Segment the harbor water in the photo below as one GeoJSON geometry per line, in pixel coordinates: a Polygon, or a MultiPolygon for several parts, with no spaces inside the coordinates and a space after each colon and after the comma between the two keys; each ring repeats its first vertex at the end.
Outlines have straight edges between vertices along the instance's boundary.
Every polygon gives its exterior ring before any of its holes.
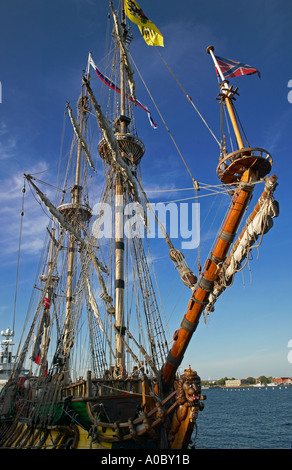
{"type": "Polygon", "coordinates": [[[292,386],[278,386],[276,387],[267,387],[217,388],[202,390],[202,394],[207,396],[204,410],[200,412],[197,422],[198,426],[196,444],[196,449],[291,449],[292,439],[292,386]]]}

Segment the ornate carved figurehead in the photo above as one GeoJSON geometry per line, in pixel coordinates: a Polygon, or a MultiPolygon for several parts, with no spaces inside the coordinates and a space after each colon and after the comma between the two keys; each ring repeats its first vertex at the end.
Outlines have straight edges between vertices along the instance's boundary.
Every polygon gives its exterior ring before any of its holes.
{"type": "Polygon", "coordinates": [[[201,381],[196,371],[193,371],[190,366],[189,366],[176,384],[176,394],[178,406],[173,416],[171,428],[168,437],[171,448],[184,448],[187,442],[186,435],[190,441],[195,421],[199,411],[203,409],[204,405],[200,400],[205,398],[201,396],[201,381]]]}
{"type": "Polygon", "coordinates": [[[199,401],[201,392],[201,382],[200,378],[197,374],[197,372],[192,370],[190,366],[185,370],[183,375],[180,378],[177,387],[177,397],[180,405],[190,406],[194,406],[199,401]]]}

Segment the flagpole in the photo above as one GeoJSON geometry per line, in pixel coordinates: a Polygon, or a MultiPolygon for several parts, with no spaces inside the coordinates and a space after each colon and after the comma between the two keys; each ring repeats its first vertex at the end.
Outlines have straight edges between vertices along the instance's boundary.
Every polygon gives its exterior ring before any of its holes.
{"type": "Polygon", "coordinates": [[[222,81],[222,82],[226,81],[222,72],[219,66],[216,58],[213,52],[214,52],[214,48],[213,46],[209,46],[207,49],[207,53],[211,55],[212,59],[220,77],[222,81]]]}
{"type": "Polygon", "coordinates": [[[88,56],[87,71],[87,78],[89,75],[90,71],[91,59],[92,61],[91,57],[91,53],[90,51],[88,56]]]}
{"type": "Polygon", "coordinates": [[[228,85],[228,81],[226,81],[218,63],[214,54],[214,47],[210,45],[207,49],[207,53],[210,54],[213,60],[215,66],[222,81],[221,86],[222,92],[226,95],[225,97],[225,101],[226,105],[232,124],[238,145],[239,149],[241,149],[245,147],[235,115],[232,103],[230,96],[228,85]]]}

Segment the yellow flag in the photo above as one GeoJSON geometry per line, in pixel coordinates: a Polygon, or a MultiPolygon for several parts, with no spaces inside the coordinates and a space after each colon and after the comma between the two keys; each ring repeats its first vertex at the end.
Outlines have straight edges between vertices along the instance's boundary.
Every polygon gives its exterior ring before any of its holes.
{"type": "Polygon", "coordinates": [[[128,18],[133,22],[137,24],[144,39],[147,45],[158,46],[164,46],[163,37],[157,28],[146,16],[135,0],[125,0],[125,12],[128,18]]]}

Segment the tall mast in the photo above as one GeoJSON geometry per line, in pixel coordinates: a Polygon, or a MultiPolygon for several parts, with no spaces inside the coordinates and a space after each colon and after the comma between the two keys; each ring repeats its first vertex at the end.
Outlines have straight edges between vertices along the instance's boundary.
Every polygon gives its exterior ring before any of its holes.
{"type": "MultiPolygon", "coordinates": [[[[235,93],[221,74],[222,83],[220,88],[222,92],[221,98],[225,102],[235,134],[239,150],[225,157],[223,169],[219,166],[218,175],[223,183],[241,183],[234,194],[231,205],[223,224],[212,252],[206,262],[203,272],[190,300],[187,312],[183,318],[179,329],[174,336],[174,342],[166,361],[161,370],[164,391],[171,387],[177,370],[183,359],[186,350],[192,336],[198,325],[200,317],[208,301],[209,295],[213,290],[214,284],[218,277],[220,266],[224,261],[249,202],[254,188],[251,182],[256,181],[266,175],[271,170],[271,164],[269,160],[263,157],[264,150],[256,148],[244,148],[243,141],[235,115],[231,99],[235,93]]],[[[206,51],[211,54],[220,75],[220,69],[213,53],[214,49],[211,45],[206,51]]]]}
{"type": "MultiPolygon", "coordinates": [[[[123,52],[120,44],[120,65],[121,95],[121,100],[120,104],[121,116],[120,118],[121,122],[121,133],[124,134],[127,132],[127,125],[126,120],[123,118],[126,117],[126,104],[125,99],[126,101],[125,90],[125,70],[123,52]]],[[[124,1],[122,0],[121,5],[121,15],[123,31],[123,39],[125,39],[127,35],[126,29],[125,26],[125,20],[124,1]]]]}
{"type": "Polygon", "coordinates": [[[125,335],[124,318],[124,243],[124,226],[123,222],[124,214],[123,187],[122,179],[119,174],[116,175],[115,198],[115,324],[117,329],[116,340],[116,365],[121,368],[125,366],[125,355],[124,344],[121,338],[125,335]]]}
{"type": "MultiPolygon", "coordinates": [[[[51,286],[48,291],[48,302],[47,306],[45,303],[45,308],[50,308],[53,296],[53,287],[57,279],[52,277],[53,270],[52,269],[53,265],[54,249],[54,242],[53,242],[55,234],[55,228],[52,228],[52,232],[51,249],[50,253],[49,270],[49,274],[51,281],[51,286]]],[[[43,347],[43,349],[45,358],[46,356],[46,352],[48,341],[47,332],[48,334],[48,318],[46,318],[46,320],[44,323],[43,347]]],[[[44,375],[45,367],[45,359],[43,358],[40,370],[40,376],[44,375]]],[[[45,316],[48,317],[47,311],[45,316]]]]}
{"type": "Polygon", "coordinates": [[[133,98],[135,91],[135,84],[133,78],[133,71],[131,66],[126,48],[128,37],[125,21],[124,2],[122,2],[121,9],[122,24],[120,23],[113,6],[112,2],[110,2],[115,28],[115,34],[119,43],[120,59],[120,107],[119,114],[113,124],[113,131],[103,115],[90,89],[87,84],[89,95],[95,109],[103,133],[103,137],[98,144],[98,151],[102,159],[111,166],[115,161],[119,164],[112,167],[115,172],[115,312],[116,340],[116,365],[118,368],[125,367],[125,351],[123,338],[126,330],[124,322],[124,305],[125,293],[124,284],[125,284],[124,265],[124,196],[126,188],[130,183],[134,196],[137,196],[135,188],[136,184],[132,176],[131,168],[135,167],[140,161],[144,154],[145,150],[143,142],[135,136],[129,133],[128,128],[131,120],[127,113],[126,98],[126,84],[128,84],[133,98]]]}
{"type": "Polygon", "coordinates": [[[222,91],[225,95],[224,99],[230,118],[234,131],[239,149],[244,148],[244,145],[240,130],[235,115],[233,107],[231,98],[233,94],[228,87],[228,83],[225,79],[215,57],[214,52],[214,46],[208,46],[207,51],[211,56],[219,75],[222,81],[221,86],[222,91]]]}
{"type": "Polygon", "coordinates": [[[40,276],[40,280],[46,284],[49,280],[48,288],[43,301],[44,309],[39,329],[39,333],[43,332],[42,343],[42,347],[41,349],[42,353],[41,357],[40,376],[43,376],[46,368],[47,351],[49,343],[48,338],[48,329],[50,318],[50,313],[49,313],[53,298],[55,286],[59,279],[58,277],[53,275],[53,270],[54,246],[55,228],[52,227],[51,236],[50,259],[48,263],[48,274],[44,274],[40,276]]]}
{"type": "MultiPolygon", "coordinates": [[[[116,172],[115,199],[115,324],[117,329],[116,340],[116,366],[120,368],[125,368],[125,354],[124,343],[122,339],[125,333],[124,316],[124,282],[124,199],[124,192],[122,178],[120,174],[116,172]]],[[[120,108],[120,132],[122,135],[127,133],[127,125],[130,119],[126,117],[125,74],[125,70],[123,52],[120,40],[120,87],[121,91],[120,108]]],[[[124,3],[122,0],[121,11],[124,40],[127,34],[125,27],[125,22],[124,3]]]]}
{"type": "MultiPolygon", "coordinates": [[[[65,204],[58,208],[69,221],[74,229],[78,231],[77,220],[78,216],[88,218],[89,214],[83,207],[80,213],[80,206],[82,187],[80,184],[81,180],[81,158],[83,146],[81,140],[84,128],[84,124],[87,102],[87,91],[85,87],[85,94],[84,91],[84,84],[82,87],[82,95],[80,101],[80,136],[78,142],[75,177],[75,184],[71,189],[71,203],[67,205],[65,204]]],[[[65,321],[64,344],[64,352],[66,360],[65,365],[65,369],[68,379],[69,375],[69,354],[72,343],[72,318],[73,296],[73,287],[74,271],[76,247],[76,239],[74,235],[70,233],[68,252],[68,268],[67,275],[66,298],[66,314],[65,321]]],[[[87,79],[89,79],[89,74],[87,74],[87,79]]]]}

